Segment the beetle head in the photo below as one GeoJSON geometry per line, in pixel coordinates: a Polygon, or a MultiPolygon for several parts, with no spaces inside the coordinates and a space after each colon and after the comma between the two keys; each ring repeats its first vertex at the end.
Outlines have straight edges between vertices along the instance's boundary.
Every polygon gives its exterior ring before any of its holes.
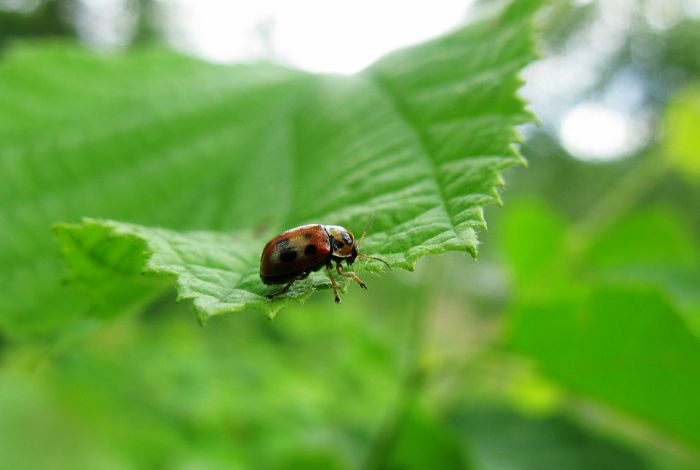
{"type": "Polygon", "coordinates": [[[331,225],[324,226],[332,239],[332,255],[335,257],[345,259],[348,264],[352,264],[357,256],[358,254],[358,248],[357,241],[353,233],[341,226],[331,225]]]}

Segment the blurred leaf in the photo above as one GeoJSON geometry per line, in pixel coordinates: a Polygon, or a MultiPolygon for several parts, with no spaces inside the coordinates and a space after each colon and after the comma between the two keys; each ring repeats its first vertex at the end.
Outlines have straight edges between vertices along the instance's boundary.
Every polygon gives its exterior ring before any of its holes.
{"type": "MultiPolygon", "coordinates": [[[[700,20],[692,15],[686,15],[684,18],[667,31],[663,35],[660,39],[661,44],[655,46],[663,49],[658,54],[666,63],[662,64],[663,68],[674,70],[681,70],[689,77],[697,77],[700,72],[700,56],[697,54],[700,49],[700,20]]],[[[662,80],[664,79],[672,85],[678,83],[663,74],[656,79],[662,80]]],[[[658,64],[651,62],[652,65],[662,69],[658,64]]]]}
{"type": "Polygon", "coordinates": [[[565,1],[558,1],[550,2],[541,28],[545,47],[554,51],[560,52],[568,46],[570,37],[591,23],[597,13],[598,6],[597,2],[589,2],[585,3],[563,0],[565,1]]]}
{"type": "MultiPolygon", "coordinates": [[[[700,448],[700,418],[683,411],[696,408],[700,384],[691,371],[700,365],[700,345],[696,336],[700,303],[697,291],[700,274],[698,265],[699,253],[690,228],[678,215],[664,207],[638,210],[622,217],[600,232],[589,231],[585,240],[580,239],[581,222],[570,227],[545,204],[531,202],[507,208],[503,241],[514,271],[517,296],[511,309],[508,338],[513,350],[534,360],[550,379],[577,393],[626,412],[681,441],[700,448]]],[[[589,216],[588,223],[598,219],[589,216]]]]}
{"type": "Polygon", "coordinates": [[[640,284],[661,288],[675,303],[700,338],[700,291],[697,287],[700,283],[700,253],[696,243],[692,236],[692,230],[683,218],[668,208],[658,208],[639,210],[625,217],[607,231],[601,235],[585,254],[586,263],[581,269],[586,279],[595,279],[599,281],[620,282],[640,284]]]}
{"type": "MultiPolygon", "coordinates": [[[[452,250],[477,251],[476,230],[484,226],[482,205],[498,201],[499,170],[521,161],[511,145],[518,137],[513,127],[531,119],[515,93],[521,83],[516,73],[532,59],[529,16],[536,1],[511,10],[499,20],[470,26],[428,43],[395,53],[354,77],[313,76],[269,66],[227,68],[200,63],[161,52],[147,51],[124,57],[99,57],[64,46],[18,48],[0,67],[0,105],[10,111],[0,122],[3,213],[9,222],[0,227],[0,236],[7,250],[0,265],[4,276],[18,280],[9,284],[11,302],[1,302],[3,324],[18,331],[48,330],[85,309],[59,288],[59,268],[44,230],[54,221],[74,222],[83,215],[171,229],[164,231],[106,222],[57,229],[69,262],[77,279],[100,276],[89,284],[94,296],[106,292],[103,305],[115,300],[114,312],[139,303],[139,288],[131,287],[122,301],[117,298],[125,274],[119,254],[144,244],[147,254],[170,263],[153,271],[191,274],[177,279],[182,297],[193,297],[201,318],[250,306],[273,313],[287,300],[270,302],[260,295],[272,291],[257,280],[258,254],[269,235],[307,222],[338,223],[359,232],[373,215],[377,217],[363,249],[384,256],[393,266],[410,269],[420,256],[452,250]],[[51,304],[57,295],[70,300],[42,316],[40,305],[51,304]],[[194,229],[220,230],[240,235],[175,233],[194,229]],[[220,261],[233,253],[243,257],[231,266],[220,261]],[[179,239],[177,257],[157,250],[173,250],[172,237],[179,239]],[[127,234],[128,241],[116,241],[120,234],[127,234]],[[266,234],[254,240],[253,231],[266,234]]],[[[329,284],[318,275],[297,287],[292,296],[329,284]]],[[[129,273],[140,270],[136,258],[128,257],[129,273]]]]}
{"type": "Polygon", "coordinates": [[[697,85],[683,90],[673,99],[666,112],[665,121],[665,155],[683,175],[696,182],[700,181],[700,89],[697,85]]]}
{"type": "Polygon", "coordinates": [[[5,2],[0,3],[0,46],[4,46],[7,40],[13,40],[19,37],[34,37],[61,36],[76,35],[65,12],[65,5],[61,5],[61,0],[44,0],[39,2],[11,2],[8,10],[5,2]],[[13,11],[12,6],[19,7],[19,11],[13,11]]]}
{"type": "Polygon", "coordinates": [[[0,448],[3,468],[29,468],[42,469],[47,468],[100,469],[124,468],[124,459],[115,450],[90,440],[90,434],[80,427],[78,420],[59,405],[45,384],[33,378],[23,377],[4,369],[0,374],[0,448]]]}
{"type": "Polygon", "coordinates": [[[513,272],[519,289],[533,288],[538,281],[547,279],[547,288],[551,287],[550,282],[554,279],[551,272],[553,260],[557,258],[565,247],[565,236],[566,222],[559,217],[543,202],[531,201],[524,202],[520,201],[509,207],[500,232],[500,236],[509,267],[513,272]]]}
{"type": "Polygon", "coordinates": [[[700,261],[700,254],[692,236],[692,230],[678,214],[668,207],[655,207],[638,210],[625,216],[598,237],[586,253],[586,269],[602,269],[611,270],[640,268],[645,267],[650,270],[670,267],[695,269],[700,261]]]}
{"type": "Polygon", "coordinates": [[[595,469],[599,470],[634,469],[643,469],[648,467],[644,460],[630,450],[589,432],[563,416],[554,416],[542,418],[527,418],[506,410],[492,409],[464,411],[451,416],[450,422],[453,428],[460,433],[464,441],[464,446],[468,448],[476,468],[488,470],[524,470],[595,469]]]}
{"type": "MultiPolygon", "coordinates": [[[[396,333],[403,320],[402,310],[373,318],[362,315],[329,315],[327,304],[319,299],[303,306],[293,305],[272,322],[261,315],[250,315],[244,320],[229,315],[213,319],[209,328],[197,328],[185,305],[166,302],[149,306],[141,316],[122,317],[93,331],[55,356],[40,374],[25,372],[27,380],[40,383],[50,398],[49,414],[42,407],[42,401],[22,390],[17,391],[0,377],[0,406],[17,407],[17,413],[0,413],[0,429],[11,433],[6,446],[0,442],[4,462],[14,462],[33,449],[48,449],[69,437],[76,439],[67,449],[107,450],[128,468],[278,468],[316,464],[324,468],[359,468],[387,409],[391,408],[397,395],[401,336],[396,333]],[[71,417],[63,423],[68,434],[61,434],[59,424],[52,425],[54,415],[71,417]],[[19,432],[34,426],[48,431],[33,434],[19,432]],[[15,395],[28,403],[19,408],[15,395]]],[[[367,310],[371,302],[358,296],[347,300],[356,313],[367,310]]],[[[396,304],[407,308],[412,297],[404,292],[405,304],[396,304]]],[[[39,463],[31,468],[53,468],[39,463]]],[[[63,467],[73,468],[70,458],[63,467]]],[[[4,362],[11,364],[12,355],[4,362]]]]}
{"type": "Polygon", "coordinates": [[[425,409],[415,402],[406,408],[398,423],[391,449],[383,457],[387,460],[379,467],[383,468],[408,470],[413,469],[441,468],[448,469],[464,469],[470,467],[457,441],[448,427],[435,417],[431,416],[425,409]]]}
{"type": "Polygon", "coordinates": [[[124,229],[124,236],[118,237],[112,235],[111,227],[93,225],[93,231],[83,230],[81,238],[74,237],[74,232],[67,227],[57,228],[55,232],[67,257],[70,257],[74,272],[69,279],[73,284],[80,286],[93,302],[91,311],[93,315],[107,317],[113,316],[121,312],[114,306],[119,305],[124,309],[131,307],[137,309],[143,306],[143,302],[150,299],[149,292],[159,293],[167,288],[167,283],[146,275],[144,267],[148,258],[147,247],[143,240],[134,235],[129,236],[124,229]]]}
{"type": "Polygon", "coordinates": [[[641,285],[663,290],[673,301],[694,331],[700,335],[700,291],[696,288],[700,283],[700,253],[692,235],[693,231],[683,218],[669,207],[655,207],[637,210],[621,218],[591,240],[584,241],[585,250],[574,254],[570,249],[572,235],[577,235],[563,218],[541,201],[533,200],[514,204],[507,208],[500,234],[509,265],[514,275],[515,287],[520,295],[538,295],[542,300],[561,290],[568,290],[572,283],[607,282],[641,285]]]}
{"type": "Polygon", "coordinates": [[[303,448],[298,448],[284,458],[284,462],[277,468],[284,470],[307,469],[314,470],[325,470],[342,469],[346,467],[338,457],[332,451],[323,449],[303,448]]]}
{"type": "Polygon", "coordinates": [[[697,403],[700,392],[700,377],[695,372],[700,369],[700,344],[688,330],[676,311],[663,296],[647,288],[592,286],[554,293],[550,299],[540,302],[520,302],[512,307],[509,341],[514,350],[535,360],[546,374],[558,380],[572,390],[625,411],[644,421],[654,424],[672,436],[700,449],[700,412],[697,403]]]}

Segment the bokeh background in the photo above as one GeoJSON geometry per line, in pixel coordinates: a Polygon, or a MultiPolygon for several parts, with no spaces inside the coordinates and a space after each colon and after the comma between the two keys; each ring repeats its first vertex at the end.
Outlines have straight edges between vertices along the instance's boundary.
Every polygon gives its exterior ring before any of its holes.
{"type": "MultiPolygon", "coordinates": [[[[200,328],[189,305],[172,303],[172,294],[127,317],[91,323],[49,344],[0,344],[0,468],[533,468],[700,468],[700,51],[700,2],[687,0],[552,1],[539,17],[541,60],[525,69],[523,94],[541,122],[521,129],[528,166],[507,171],[503,207],[488,207],[479,259],[455,253],[421,260],[415,273],[391,273],[372,280],[369,292],[350,291],[340,308],[329,309],[329,296],[319,293],[307,304],[286,309],[272,322],[258,314],[226,315],[200,328]]],[[[355,73],[388,51],[440,34],[494,8],[493,2],[325,2],[321,0],[245,2],[177,0],[0,0],[0,56],[17,41],[60,36],[106,54],[124,54],[144,43],[157,43],[216,62],[272,60],[319,73],[355,73]]]]}

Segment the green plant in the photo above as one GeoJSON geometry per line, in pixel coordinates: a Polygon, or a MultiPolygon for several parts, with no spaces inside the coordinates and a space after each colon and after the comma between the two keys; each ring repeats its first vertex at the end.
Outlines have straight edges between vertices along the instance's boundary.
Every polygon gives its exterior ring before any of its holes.
{"type": "MultiPolygon", "coordinates": [[[[582,468],[697,468],[700,457],[699,407],[700,322],[697,164],[697,93],[691,85],[666,107],[665,132],[639,154],[617,163],[592,165],[567,158],[544,126],[530,133],[523,149],[531,168],[519,168],[516,126],[533,119],[517,96],[520,70],[533,59],[532,23],[539,2],[515,2],[499,14],[435,40],[391,54],[354,77],[317,76],[273,65],[225,66],[207,64],[155,47],[140,47],[121,55],[97,55],[65,42],[18,43],[0,59],[0,467],[19,468],[582,468]],[[379,275],[380,264],[356,262],[370,290],[351,289],[338,307],[329,295],[311,295],[329,284],[322,272],[296,285],[287,296],[269,302],[257,272],[261,247],[278,231],[306,222],[343,224],[357,233],[375,217],[362,250],[386,258],[397,270],[379,275]],[[502,171],[513,165],[505,206],[497,208],[502,171]],[[222,315],[256,309],[266,314],[222,315]]],[[[595,4],[565,4],[550,10],[543,37],[557,38],[595,15],[595,4]]]]}
{"type": "Polygon", "coordinates": [[[192,299],[202,319],[252,306],[271,315],[292,298],[302,298],[329,282],[322,274],[294,286],[288,296],[271,302],[263,297],[269,289],[258,280],[259,253],[269,235],[300,224],[316,222],[341,224],[359,231],[371,217],[377,217],[363,249],[384,256],[393,266],[411,270],[419,256],[453,250],[477,252],[476,230],[484,226],[482,205],[498,201],[499,171],[520,160],[511,144],[518,139],[513,127],[531,119],[515,93],[521,83],[516,74],[533,56],[530,35],[530,14],[535,2],[512,7],[496,20],[468,27],[426,44],[395,53],[353,77],[316,76],[272,66],[221,67],[198,62],[161,51],[142,51],[125,57],[99,57],[65,45],[16,47],[1,66],[8,110],[13,111],[3,125],[6,175],[3,193],[9,223],[3,228],[9,255],[3,266],[18,281],[10,286],[2,321],[8,331],[49,331],[89,308],[59,284],[63,273],[45,228],[51,223],[89,216],[129,221],[87,220],[81,225],[57,225],[56,232],[74,280],[93,296],[93,311],[109,316],[133,308],[162,291],[163,282],[139,274],[174,275],[180,298],[192,299]],[[29,276],[45,288],[39,293],[25,281],[29,276]],[[44,101],[40,108],[30,106],[39,95],[44,101]],[[44,303],[54,303],[50,312],[37,307],[44,303]],[[41,128],[38,138],[27,139],[41,128]]]}

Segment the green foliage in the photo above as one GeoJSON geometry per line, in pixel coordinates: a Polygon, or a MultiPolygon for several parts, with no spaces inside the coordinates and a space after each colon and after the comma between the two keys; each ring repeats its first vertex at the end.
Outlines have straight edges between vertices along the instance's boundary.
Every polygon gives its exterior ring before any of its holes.
{"type": "MultiPolygon", "coordinates": [[[[423,45],[395,53],[354,77],[315,76],[271,66],[224,67],[205,64],[160,51],[145,51],[122,57],[100,57],[65,45],[16,47],[0,67],[1,107],[10,111],[0,123],[3,183],[0,192],[8,222],[0,230],[8,252],[2,266],[6,276],[18,280],[8,286],[12,301],[2,302],[2,324],[14,333],[50,331],[86,308],[60,284],[62,272],[46,228],[55,221],[73,222],[86,215],[130,222],[88,221],[81,225],[58,226],[58,238],[72,271],[102,307],[111,306],[113,315],[156,294],[139,279],[129,283],[128,275],[144,268],[154,274],[174,274],[181,298],[192,298],[201,318],[254,306],[271,314],[289,300],[268,301],[263,295],[271,290],[257,279],[259,253],[269,235],[308,222],[341,224],[359,233],[371,217],[377,217],[362,249],[383,256],[395,267],[411,269],[420,256],[454,250],[477,252],[476,230],[484,226],[482,205],[498,201],[499,170],[520,161],[510,144],[518,138],[513,127],[530,119],[515,93],[520,84],[517,73],[532,57],[527,10],[512,11],[501,20],[468,27],[423,45]],[[57,298],[67,299],[45,316],[38,307],[57,298]],[[43,285],[43,293],[28,286],[43,285]],[[191,229],[220,232],[197,233],[191,229]]],[[[305,297],[312,287],[328,286],[328,281],[321,274],[297,286],[289,297],[305,297]]]]}
{"type": "Polygon", "coordinates": [[[460,469],[470,468],[462,450],[453,435],[447,427],[427,411],[417,404],[410,404],[400,418],[395,431],[395,440],[390,452],[384,457],[386,460],[381,467],[391,468],[412,469],[441,468],[460,469]]]}
{"type": "Polygon", "coordinates": [[[619,408],[657,425],[665,431],[700,448],[700,415],[690,406],[700,394],[700,378],[688,372],[700,368],[700,344],[688,330],[674,308],[656,292],[638,288],[603,286],[584,290],[580,293],[568,292],[539,303],[525,303],[514,306],[511,341],[516,350],[537,360],[544,371],[573,390],[619,408]]]}
{"type": "Polygon", "coordinates": [[[589,240],[580,240],[580,232],[566,232],[566,223],[541,204],[519,206],[507,220],[506,242],[513,264],[520,296],[511,308],[508,339],[511,348],[537,362],[543,372],[571,390],[625,411],[696,448],[700,448],[700,417],[692,412],[692,405],[700,394],[700,383],[690,371],[700,367],[700,345],[692,328],[697,322],[696,314],[700,301],[694,288],[700,280],[697,246],[684,223],[669,211],[652,210],[627,216],[589,240]],[[515,236],[534,232],[538,235],[515,236]]]}
{"type": "Polygon", "coordinates": [[[697,85],[688,88],[679,93],[667,111],[665,118],[666,135],[665,142],[665,153],[670,162],[694,182],[700,180],[700,136],[697,131],[700,127],[700,89],[697,85]]]}
{"type": "Polygon", "coordinates": [[[505,409],[488,408],[479,410],[457,412],[450,420],[453,428],[460,431],[472,452],[474,467],[493,469],[558,470],[564,467],[571,470],[604,469],[614,470],[624,468],[642,470],[650,466],[636,454],[618,444],[591,433],[565,416],[557,415],[545,417],[526,417],[505,409]]]}
{"type": "MultiPolygon", "coordinates": [[[[397,358],[401,349],[398,341],[386,341],[400,319],[391,324],[374,323],[375,332],[368,331],[366,318],[356,315],[329,315],[326,302],[319,301],[291,307],[288,315],[281,315],[272,322],[260,314],[247,317],[225,316],[212,321],[206,329],[193,322],[188,307],[165,302],[145,308],[142,316],[122,316],[102,328],[91,327],[36,374],[20,374],[6,367],[0,373],[0,449],[8,465],[26,454],[33,468],[69,468],[132,467],[175,467],[189,465],[198,468],[293,468],[302,461],[331,462],[330,468],[359,468],[386,409],[390,407],[397,392],[397,358]]],[[[17,365],[26,351],[20,349],[5,357],[7,364],[17,365]]],[[[349,298],[345,304],[360,310],[362,305],[349,298]]]]}
{"type": "MultiPolygon", "coordinates": [[[[529,24],[539,1],[516,1],[502,15],[386,57],[355,77],[317,76],[269,65],[231,67],[207,64],[158,49],[137,49],[121,55],[97,55],[64,43],[15,44],[0,61],[0,351],[0,466],[42,468],[465,468],[492,469],[625,468],[692,469],[700,467],[700,384],[696,372],[700,367],[700,187],[694,174],[694,91],[680,93],[667,110],[661,145],[619,162],[594,165],[567,159],[555,140],[541,141],[546,125],[524,146],[531,168],[513,173],[505,207],[488,209],[489,231],[481,234],[479,262],[472,262],[485,204],[496,202],[501,170],[521,161],[510,145],[518,138],[513,127],[531,118],[516,97],[518,71],[532,58],[529,24]],[[370,289],[344,296],[340,306],[313,291],[329,286],[323,273],[296,285],[287,296],[268,303],[256,269],[262,245],[277,231],[306,222],[340,223],[359,233],[372,217],[377,217],[362,249],[408,271],[372,277],[382,265],[357,261],[370,289]],[[256,308],[270,315],[283,307],[282,316],[217,314],[256,308]],[[202,320],[215,316],[204,329],[191,317],[191,302],[202,320]]],[[[545,36],[560,36],[583,21],[576,12],[596,13],[596,4],[553,7],[545,36]]],[[[650,103],[677,87],[655,71],[649,82],[664,88],[650,103]]],[[[675,64],[695,49],[676,48],[675,64]]],[[[684,41],[661,41],[656,53],[684,41]]],[[[570,44],[562,39],[555,48],[565,53],[570,44]]],[[[636,74],[650,65],[635,60],[636,74]]]]}

